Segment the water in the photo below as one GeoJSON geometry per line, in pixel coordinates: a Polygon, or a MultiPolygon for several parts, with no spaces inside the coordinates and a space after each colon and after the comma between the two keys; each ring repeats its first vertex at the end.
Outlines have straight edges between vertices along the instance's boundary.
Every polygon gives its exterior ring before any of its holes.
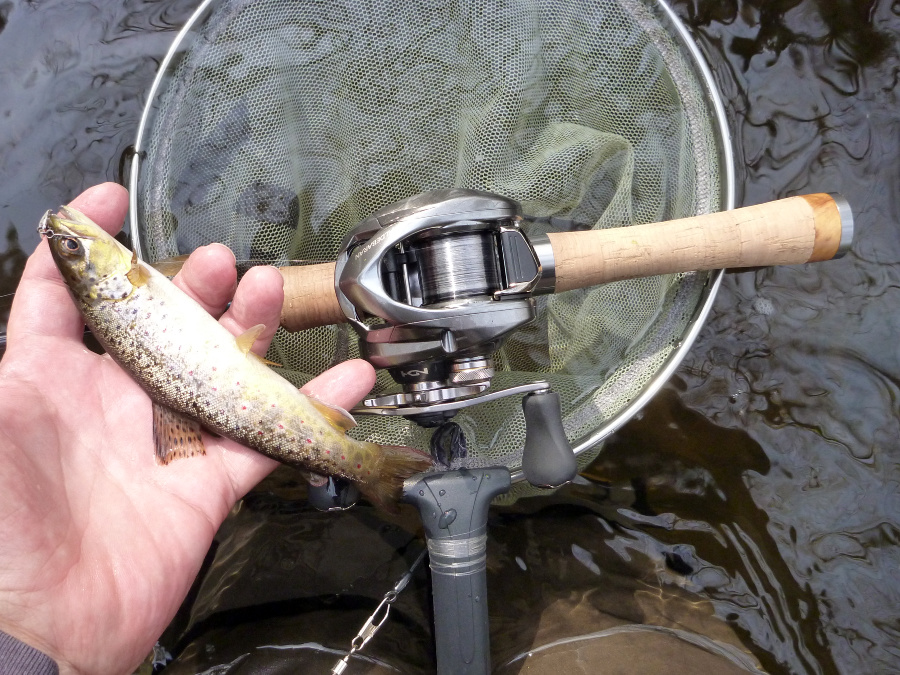
{"type": "MultiPolygon", "coordinates": [[[[900,142],[900,2],[725,2],[699,0],[675,6],[694,32],[723,92],[737,155],[739,203],[755,203],[798,192],[839,191],[849,199],[858,217],[854,249],[845,259],[817,265],[727,275],[709,321],[677,374],[645,411],[612,439],[578,485],[492,513],[489,577],[494,662],[502,672],[519,672],[523,650],[593,631],[606,660],[640,658],[641,670],[652,671],[652,659],[662,653],[700,668],[703,657],[748,654],[770,673],[870,673],[900,671],[900,467],[900,352],[900,238],[897,234],[900,142]],[[673,633],[608,632],[634,624],[654,624],[716,641],[696,646],[673,633]],[[633,644],[646,646],[636,657],[626,650],[633,644]]],[[[61,2],[0,2],[0,295],[12,291],[27,253],[38,243],[34,224],[45,209],[102,180],[119,180],[149,85],[177,27],[189,16],[196,2],[71,3],[61,2]]],[[[315,646],[344,649],[375,604],[419,552],[414,514],[387,519],[363,507],[339,516],[314,514],[293,499],[303,495],[294,475],[279,471],[243,503],[223,529],[197,588],[162,641],[178,657],[169,672],[191,672],[237,660],[249,671],[253,664],[305,663],[326,671],[337,657],[315,646]]],[[[426,579],[419,573],[366,654],[412,673],[433,667],[426,579]]],[[[391,670],[370,662],[372,673],[391,670]]]]}

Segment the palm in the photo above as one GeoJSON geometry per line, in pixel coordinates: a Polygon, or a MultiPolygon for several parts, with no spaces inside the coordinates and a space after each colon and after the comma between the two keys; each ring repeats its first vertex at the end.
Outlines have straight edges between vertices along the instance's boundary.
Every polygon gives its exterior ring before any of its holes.
{"type": "MultiPolygon", "coordinates": [[[[21,308],[31,302],[27,269],[10,322],[10,347],[0,366],[0,490],[0,611],[0,628],[47,652],[59,662],[63,672],[125,673],[146,655],[188,591],[216,531],[235,501],[275,466],[274,462],[225,439],[204,437],[208,455],[158,467],[153,456],[150,399],[110,358],[89,352],[71,332],[28,330],[28,321],[39,325],[41,320],[21,308]]],[[[282,297],[272,270],[261,270],[246,279],[221,321],[236,333],[260,322],[273,327],[254,349],[264,350],[276,324],[282,297]]],[[[228,256],[224,249],[188,274],[187,268],[180,285],[214,313],[221,314],[231,293],[227,271],[215,272],[215,257],[228,256]],[[214,279],[204,286],[203,271],[214,279]]],[[[353,404],[371,384],[371,373],[357,363],[311,385],[319,395],[341,405],[353,404]]]]}
{"type": "Polygon", "coordinates": [[[154,469],[149,424],[150,401],[124,373],[108,360],[47,338],[46,344],[36,344],[33,358],[25,358],[21,364],[35,374],[3,383],[23,393],[14,419],[2,420],[9,440],[26,437],[30,454],[18,443],[2,446],[0,488],[8,497],[0,506],[0,540],[19,544],[0,548],[0,568],[7,570],[1,591],[10,595],[9,602],[24,608],[42,607],[46,609],[25,626],[29,633],[48,639],[82,672],[121,672],[123,666],[139,661],[159,635],[186,593],[223,514],[224,501],[197,512],[194,505],[148,480],[148,469],[154,469]],[[40,371],[46,353],[65,365],[66,377],[40,371]],[[116,635],[121,648],[107,652],[105,636],[116,635]]]}

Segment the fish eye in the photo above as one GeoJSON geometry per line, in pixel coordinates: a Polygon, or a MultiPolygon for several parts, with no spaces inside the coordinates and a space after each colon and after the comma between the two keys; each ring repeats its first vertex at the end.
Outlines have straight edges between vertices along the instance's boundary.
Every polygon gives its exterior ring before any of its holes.
{"type": "Polygon", "coordinates": [[[82,248],[81,243],[76,238],[70,237],[61,238],[60,245],[64,253],[73,254],[77,254],[81,252],[82,248]]]}

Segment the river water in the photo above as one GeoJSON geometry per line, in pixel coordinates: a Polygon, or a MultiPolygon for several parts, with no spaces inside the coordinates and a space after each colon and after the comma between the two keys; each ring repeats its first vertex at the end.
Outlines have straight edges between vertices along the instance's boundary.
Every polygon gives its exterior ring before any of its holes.
{"type": "MultiPolygon", "coordinates": [[[[722,91],[736,152],[738,204],[756,203],[795,193],[839,191],[855,210],[857,231],[852,251],[842,259],[818,265],[727,274],[710,318],[680,369],[653,402],[610,441],[579,482],[549,497],[529,499],[492,513],[489,579],[494,664],[503,672],[520,672],[523,651],[561,639],[593,632],[605,658],[651,673],[657,660],[685,673],[709,669],[702,660],[712,653],[738,665],[752,662],[769,673],[868,673],[900,671],[900,354],[900,164],[900,3],[839,0],[730,1],[698,0],[674,5],[691,28],[722,91]],[[639,634],[633,626],[653,624],[669,632],[639,634]]],[[[34,225],[43,211],[101,180],[119,180],[150,82],[175,33],[195,7],[195,1],[106,3],[0,0],[0,295],[12,293],[26,255],[38,243],[34,225]]],[[[315,663],[326,672],[336,657],[322,649],[345,649],[366,616],[421,550],[413,513],[387,519],[363,506],[340,516],[312,513],[299,499],[304,491],[292,473],[278,471],[243,502],[223,528],[199,583],[161,643],[178,658],[165,671],[195,672],[233,661],[231,672],[251,672],[254,664],[289,673],[288,663],[315,663]]],[[[382,631],[366,650],[375,660],[354,666],[416,673],[434,668],[427,585],[420,571],[382,631]]]]}

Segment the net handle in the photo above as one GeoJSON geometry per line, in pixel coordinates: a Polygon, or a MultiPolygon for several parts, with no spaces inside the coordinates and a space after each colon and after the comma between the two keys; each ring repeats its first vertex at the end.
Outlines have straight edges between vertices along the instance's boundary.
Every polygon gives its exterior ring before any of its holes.
{"type": "MultiPolygon", "coordinates": [[[[733,210],[663,222],[610,229],[548,234],[556,266],[556,293],[631,278],[692,271],[793,264],[827,260],[845,254],[852,240],[854,218],[847,202],[841,196],[821,193],[794,197],[733,210]]],[[[285,298],[280,322],[287,329],[293,331],[347,321],[335,294],[335,263],[280,268],[285,280],[285,298]]]]}

